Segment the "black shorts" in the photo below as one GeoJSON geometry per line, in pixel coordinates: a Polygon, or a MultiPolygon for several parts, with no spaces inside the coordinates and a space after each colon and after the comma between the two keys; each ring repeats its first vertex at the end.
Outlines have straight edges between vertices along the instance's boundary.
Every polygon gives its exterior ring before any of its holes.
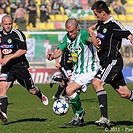
{"type": "Polygon", "coordinates": [[[114,89],[118,89],[120,85],[121,86],[125,86],[126,85],[123,74],[122,73],[123,65],[123,61],[121,60],[111,60],[113,61],[108,61],[108,63],[104,63],[101,68],[100,68],[95,76],[95,78],[97,78],[104,82],[105,83],[110,84],[114,89]]]}
{"type": "Polygon", "coordinates": [[[30,74],[27,67],[21,66],[15,66],[17,67],[12,67],[9,69],[2,68],[1,73],[1,74],[5,74],[3,73],[7,74],[7,78],[6,81],[8,82],[12,82],[12,85],[9,87],[13,87],[12,86],[15,80],[16,82],[16,79],[18,83],[28,90],[30,89],[34,89],[35,87],[34,83],[30,74]]]}

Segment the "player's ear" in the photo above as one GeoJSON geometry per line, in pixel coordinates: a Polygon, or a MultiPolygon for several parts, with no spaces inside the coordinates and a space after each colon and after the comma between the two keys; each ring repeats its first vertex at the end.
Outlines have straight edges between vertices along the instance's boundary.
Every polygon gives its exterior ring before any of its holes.
{"type": "Polygon", "coordinates": [[[79,26],[77,26],[77,31],[79,31],[79,26]]]}
{"type": "Polygon", "coordinates": [[[105,16],[105,11],[100,12],[102,13],[102,16],[105,16]]]}

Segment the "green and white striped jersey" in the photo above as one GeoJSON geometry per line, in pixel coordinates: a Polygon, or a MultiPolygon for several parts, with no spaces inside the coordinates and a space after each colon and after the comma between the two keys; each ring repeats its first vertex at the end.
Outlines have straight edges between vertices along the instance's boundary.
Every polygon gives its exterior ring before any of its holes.
{"type": "Polygon", "coordinates": [[[63,50],[68,49],[69,52],[71,53],[74,64],[74,70],[73,72],[77,74],[86,73],[86,72],[95,71],[96,68],[95,67],[94,50],[94,48],[92,44],[88,42],[88,38],[90,37],[88,31],[84,30],[80,30],[80,31],[76,39],[74,40],[70,40],[69,36],[67,33],[64,37],[58,46],[59,49],[63,50]]]}

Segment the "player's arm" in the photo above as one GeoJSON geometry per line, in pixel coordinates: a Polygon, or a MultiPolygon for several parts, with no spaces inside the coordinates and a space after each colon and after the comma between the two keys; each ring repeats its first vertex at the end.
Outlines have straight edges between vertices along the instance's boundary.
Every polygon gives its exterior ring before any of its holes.
{"type": "Polygon", "coordinates": [[[61,67],[60,62],[59,63],[60,58],[56,58],[55,60],[55,64],[56,68],[60,69],[59,68],[61,67]]]}
{"type": "Polygon", "coordinates": [[[28,52],[27,51],[27,50],[20,49],[18,50],[13,54],[10,56],[10,59],[14,59],[20,57],[28,52]]]}
{"type": "Polygon", "coordinates": [[[59,48],[55,49],[53,53],[49,50],[48,50],[46,58],[51,61],[51,60],[59,58],[63,53],[64,52],[60,49],[59,48]]]}
{"type": "Polygon", "coordinates": [[[6,63],[10,60],[20,57],[25,54],[26,54],[27,50],[24,50],[20,49],[18,50],[13,54],[9,55],[11,56],[4,57],[1,61],[2,66],[6,65],[6,63]]]}
{"type": "Polygon", "coordinates": [[[131,32],[127,30],[126,31],[124,30],[116,30],[115,28],[114,33],[114,37],[119,38],[126,38],[130,40],[131,44],[133,44],[133,36],[131,32]]]}
{"type": "Polygon", "coordinates": [[[96,29],[96,25],[98,24],[95,24],[93,25],[88,28],[88,33],[89,31],[90,36],[96,36],[95,32],[93,31],[96,29]]]}
{"type": "Polygon", "coordinates": [[[133,34],[128,30],[121,24],[117,25],[118,24],[114,24],[113,29],[113,33],[114,37],[119,38],[125,38],[129,39],[132,44],[133,44],[133,34]]]}

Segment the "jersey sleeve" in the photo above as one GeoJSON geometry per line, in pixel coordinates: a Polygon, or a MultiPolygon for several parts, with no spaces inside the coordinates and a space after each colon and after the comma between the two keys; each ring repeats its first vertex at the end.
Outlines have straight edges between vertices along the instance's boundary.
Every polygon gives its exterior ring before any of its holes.
{"type": "Polygon", "coordinates": [[[59,44],[58,47],[60,50],[65,50],[67,47],[67,35],[65,35],[59,44]]]}
{"type": "Polygon", "coordinates": [[[85,44],[90,44],[88,40],[90,36],[88,32],[89,31],[84,31],[84,32],[81,37],[81,39],[84,43],[85,44]]]}
{"type": "Polygon", "coordinates": [[[18,48],[19,49],[27,50],[26,38],[24,34],[20,31],[18,29],[16,41],[17,42],[18,48]]]}
{"type": "Polygon", "coordinates": [[[130,31],[125,28],[122,24],[118,22],[117,24],[115,23],[113,27],[113,33],[114,37],[119,38],[126,38],[131,34],[132,34],[130,31]]]}

